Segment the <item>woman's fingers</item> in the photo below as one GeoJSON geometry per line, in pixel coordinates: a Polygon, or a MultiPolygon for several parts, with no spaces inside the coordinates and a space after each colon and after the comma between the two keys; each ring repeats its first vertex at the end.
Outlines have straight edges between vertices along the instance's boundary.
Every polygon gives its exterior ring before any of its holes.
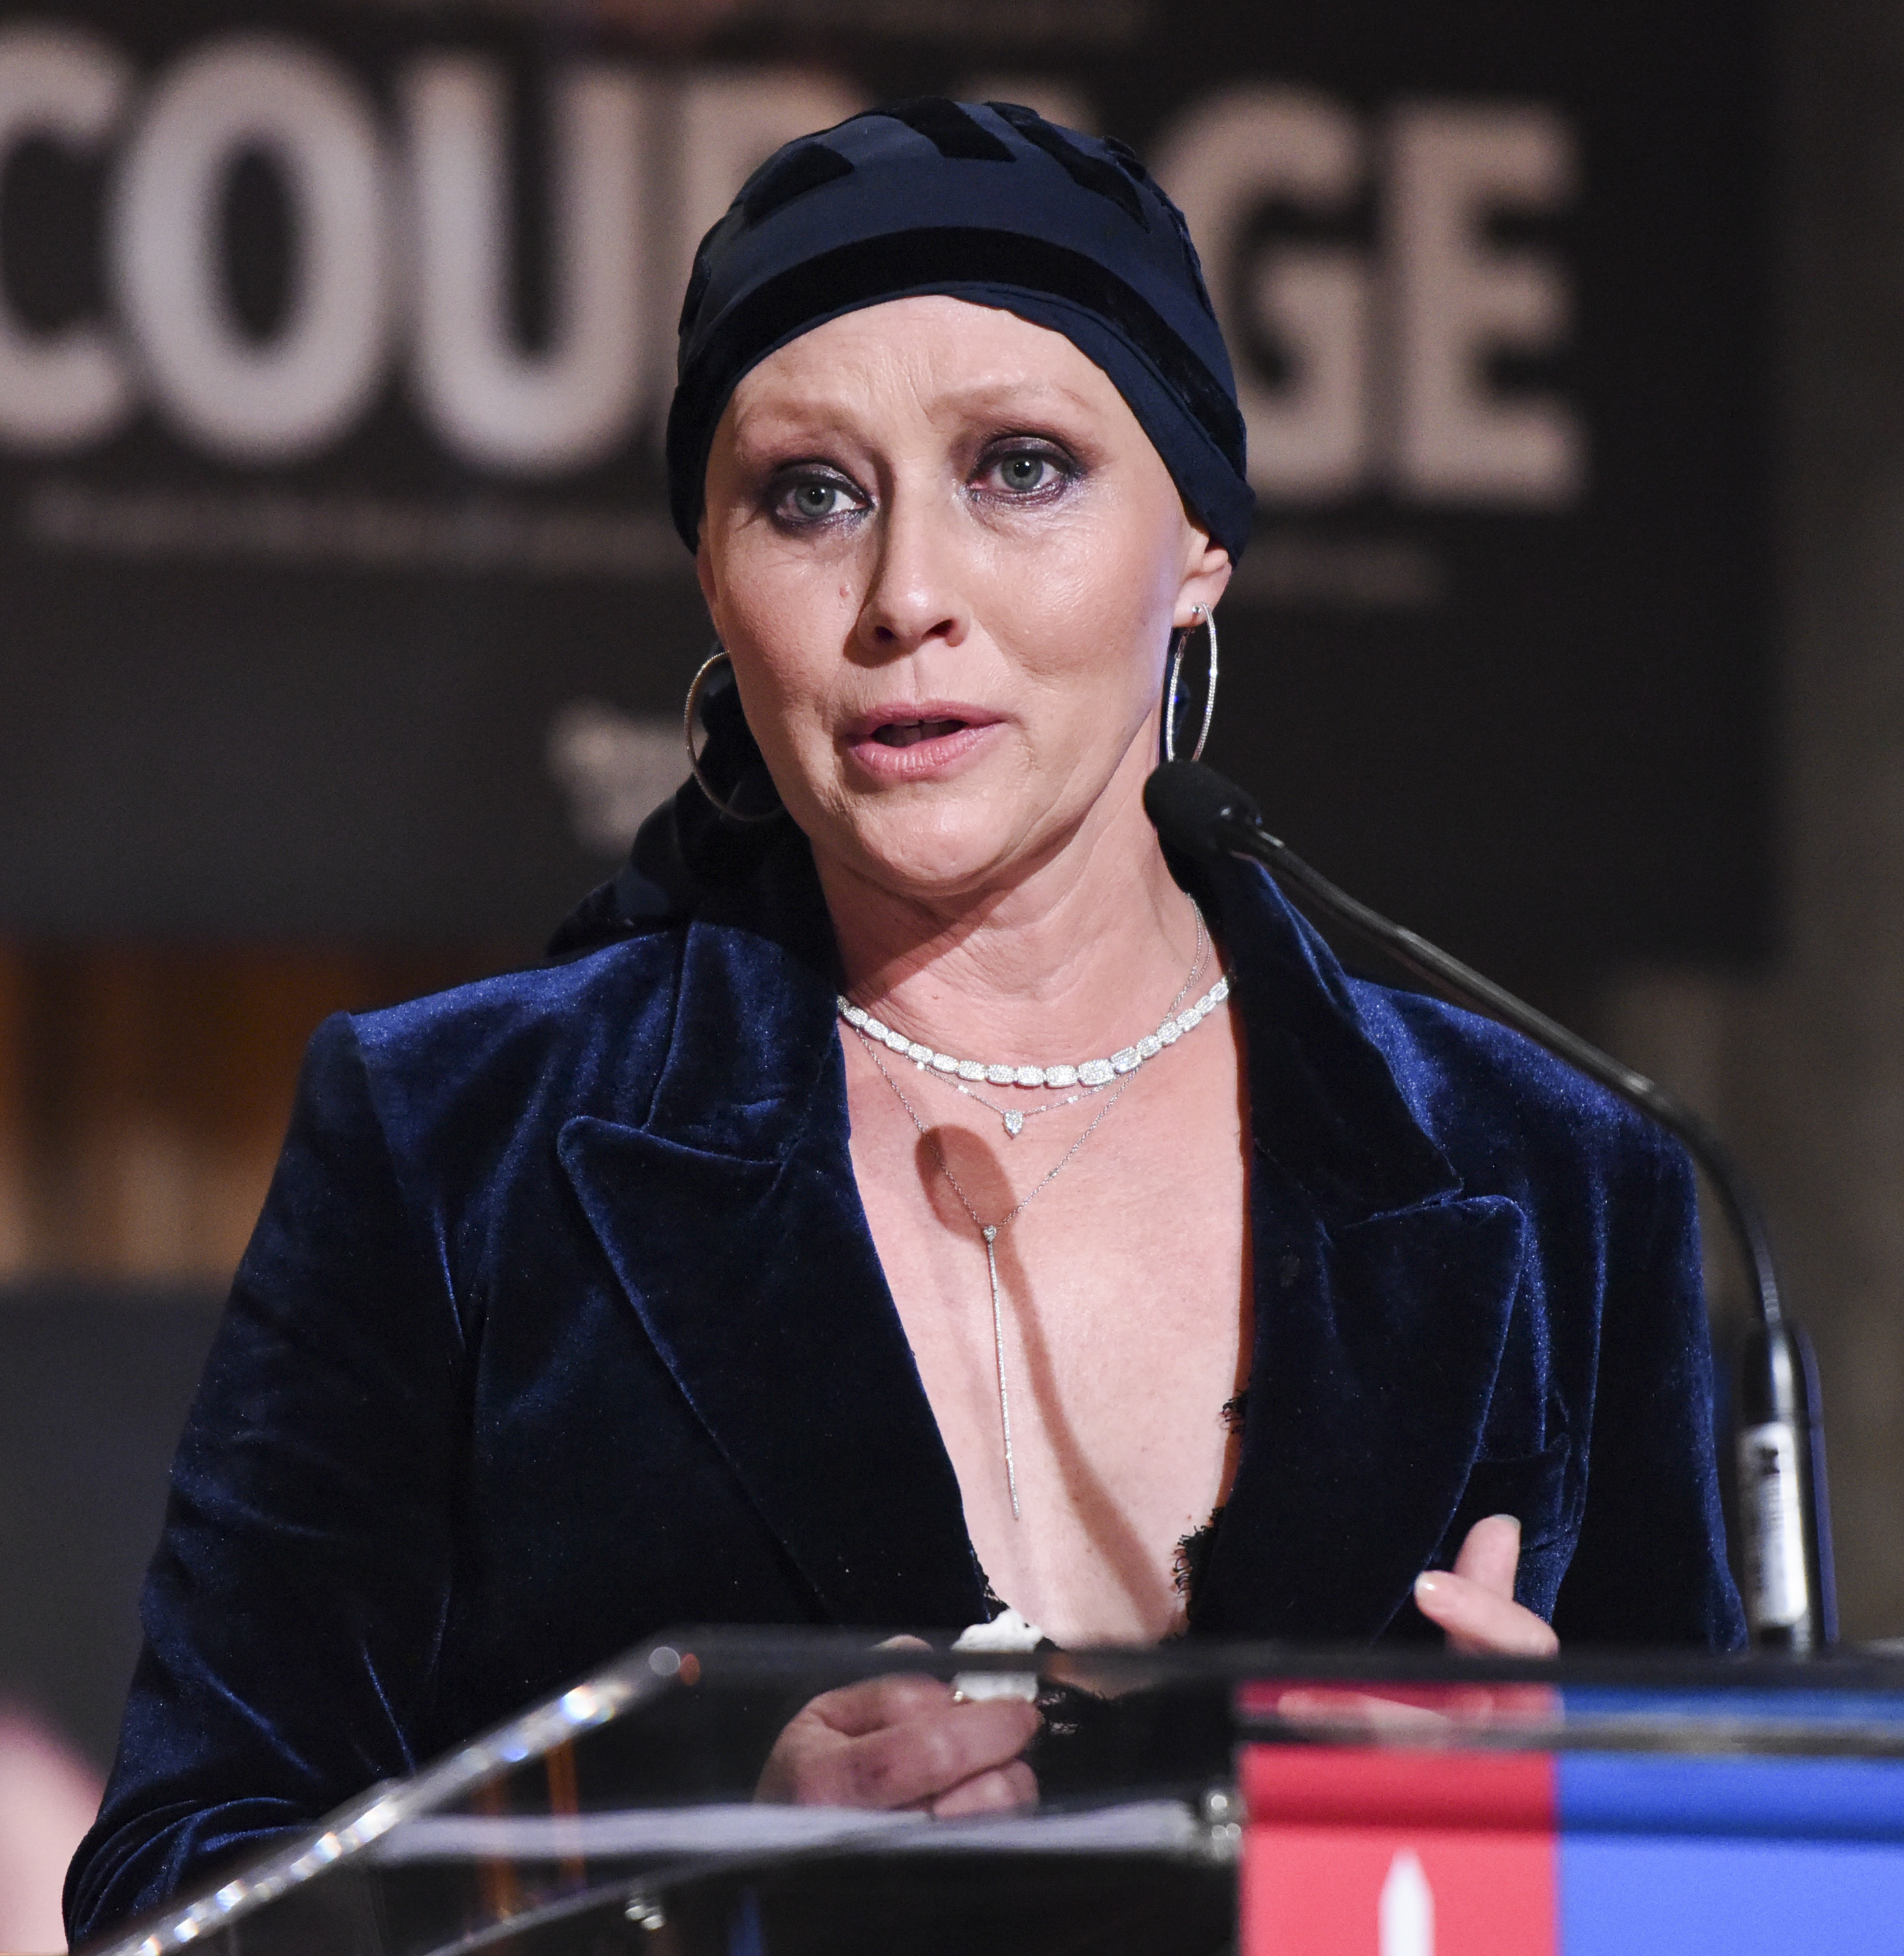
{"type": "Polygon", "coordinates": [[[946,1705],[940,1710],[851,1740],[829,1761],[823,1782],[827,1791],[807,1796],[810,1800],[852,1806],[900,1807],[935,1800],[972,1778],[1015,1762],[1036,1733],[1039,1722],[1035,1707],[1018,1699],[946,1705]]]}
{"type": "Polygon", "coordinates": [[[1454,1564],[1454,1573],[1476,1582],[1496,1595],[1512,1599],[1520,1543],[1520,1525],[1517,1518],[1508,1513],[1485,1517],[1471,1527],[1454,1564]]]}
{"type": "MultiPolygon", "coordinates": [[[[760,1777],[756,1797],[769,1800],[873,1809],[936,1808],[936,1803],[1013,1766],[1039,1727],[1035,1706],[1015,1699],[958,1702],[946,1684],[925,1677],[896,1677],[870,1680],[813,1700],[784,1730],[760,1777]]],[[[1031,1777],[1027,1767],[1022,1781],[1008,1774],[1006,1781],[973,1789],[974,1809],[1020,1803],[1031,1777]]]]}
{"type": "Polygon", "coordinates": [[[1467,1653],[1545,1658],[1558,1653],[1558,1639],[1545,1620],[1513,1601],[1520,1543],[1520,1524],[1511,1515],[1486,1517],[1472,1528],[1451,1572],[1426,1571],[1416,1579],[1414,1592],[1418,1608],[1446,1632],[1450,1648],[1467,1653]]]}
{"type": "Polygon", "coordinates": [[[1422,1612],[1446,1631],[1450,1648],[1467,1653],[1542,1658],[1557,1654],[1559,1641],[1550,1626],[1537,1615],[1474,1581],[1448,1572],[1427,1572],[1416,1579],[1416,1601],[1422,1612]]]}
{"type": "Polygon", "coordinates": [[[1034,1803],[1037,1797],[1037,1781],[1032,1770],[1023,1760],[1015,1760],[1008,1765],[977,1775],[932,1801],[930,1810],[936,1819],[952,1819],[987,1812],[1009,1809],[1034,1803]]]}
{"type": "Polygon", "coordinates": [[[799,1715],[813,1718],[844,1737],[854,1737],[923,1718],[950,1706],[953,1701],[951,1686],[923,1674],[901,1674],[871,1680],[824,1694],[812,1701],[799,1715]]]}

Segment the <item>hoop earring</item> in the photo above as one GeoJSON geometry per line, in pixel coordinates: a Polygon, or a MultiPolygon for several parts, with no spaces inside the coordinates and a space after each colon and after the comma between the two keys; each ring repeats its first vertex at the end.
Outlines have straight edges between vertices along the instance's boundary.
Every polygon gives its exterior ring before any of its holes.
{"type": "Polygon", "coordinates": [[[1161,740],[1163,759],[1166,763],[1176,761],[1176,705],[1185,643],[1199,623],[1208,636],[1208,658],[1206,696],[1196,742],[1189,759],[1193,763],[1201,759],[1211,725],[1218,679],[1218,639],[1213,616],[1207,607],[1193,607],[1194,624],[1174,634],[1165,683],[1161,740]]]}
{"type": "Polygon", "coordinates": [[[702,664],[690,684],[684,711],[684,737],[693,778],[708,800],[723,818],[740,823],[759,824],[776,820],[785,811],[778,806],[762,814],[742,812],[718,793],[704,772],[694,746],[694,720],[699,700],[706,680],[718,665],[731,663],[728,653],[718,645],[715,651],[702,664]]]}

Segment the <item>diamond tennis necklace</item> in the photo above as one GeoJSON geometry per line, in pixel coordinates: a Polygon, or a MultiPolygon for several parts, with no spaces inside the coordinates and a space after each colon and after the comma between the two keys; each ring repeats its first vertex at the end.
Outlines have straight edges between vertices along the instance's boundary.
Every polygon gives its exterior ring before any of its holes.
{"type": "MultiPolygon", "coordinates": [[[[1201,913],[1192,903],[1197,932],[1197,951],[1190,975],[1157,1030],[1107,1058],[1048,1066],[991,1065],[940,1052],[886,1024],[842,995],[836,998],[838,1014],[867,1042],[876,1044],[946,1079],[966,1084],[1061,1090],[1078,1086],[1093,1093],[1120,1076],[1129,1075],[1193,1029],[1229,995],[1228,980],[1220,976],[1212,988],[1187,1009],[1179,1009],[1201,972],[1209,939],[1201,913]]],[[[1039,1108],[1006,1110],[977,1095],[981,1103],[999,1114],[1009,1135],[1016,1138],[1027,1116],[1075,1103],[1085,1093],[1039,1108]]]]}
{"type": "Polygon", "coordinates": [[[1229,994],[1227,980],[1222,976],[1189,1011],[1177,1011],[1202,970],[1209,939],[1200,912],[1196,913],[1198,944],[1191,970],[1158,1032],[1105,1060],[1073,1068],[982,1068],[978,1062],[957,1061],[892,1031],[841,997],[838,1009],[902,1106],[981,1238],[987,1260],[1004,1458],[1011,1507],[1015,1522],[1021,1517],[1003,1342],[1002,1298],[996,1257],[996,1239],[1066,1168],[1115,1107],[1142,1064],[1199,1024],[1229,994]],[[996,1084],[1061,1087],[1082,1081],[1085,1091],[1040,1108],[1006,1111],[976,1095],[971,1096],[1001,1116],[1009,1135],[1015,1138],[1027,1115],[1075,1103],[1116,1081],[1115,1088],[1058,1161],[1013,1207],[993,1222],[984,1222],[950,1165],[936,1131],[924,1119],[880,1056],[880,1046],[911,1059],[919,1070],[961,1081],[980,1077],[996,1084]]]}
{"type": "MultiPolygon", "coordinates": [[[[946,1086],[999,1116],[1009,1137],[1018,1138],[1028,1118],[1075,1105],[1104,1090],[1109,1081],[1082,1087],[1078,1091],[1037,1106],[1011,1109],[1000,1106],[952,1073],[933,1068],[928,1063],[915,1062],[916,1069],[925,1077],[946,1086]]],[[[1197,916],[1197,944],[1190,973],[1172,1002],[1165,1021],[1172,1023],[1201,973],[1208,948],[1208,939],[1199,913],[1197,916]]]]}

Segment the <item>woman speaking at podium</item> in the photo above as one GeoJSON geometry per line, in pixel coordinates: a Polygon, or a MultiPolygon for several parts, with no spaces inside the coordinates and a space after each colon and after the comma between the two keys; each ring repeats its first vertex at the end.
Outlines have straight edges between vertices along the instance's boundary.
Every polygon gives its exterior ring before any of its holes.
{"type": "MultiPolygon", "coordinates": [[[[689,704],[708,736],[692,781],[645,827],[628,869],[570,920],[551,964],[319,1030],[281,1161],[178,1453],[117,1771],[68,1888],[73,1932],[89,1935],[495,1721],[668,1623],[834,1624],[953,1633],[1009,1609],[1063,1645],[1212,1634],[1340,1641],[1446,1635],[1467,1648],[1539,1654],[1574,1639],[1724,1646],[1743,1634],[1722,1551],[1691,1175],[1674,1144],[1517,1036],[1425,999],[1350,979],[1255,869],[1166,858],[1139,798],[1157,756],[1170,652],[1213,620],[1252,512],[1232,371],[1181,217],[1129,153],[1007,106],[914,100],[791,144],[757,172],[701,248],[685,304],[668,450],[673,506],[721,645],[689,704]]],[[[795,1721],[767,1771],[775,1791],[961,1809],[1026,1797],[1029,1707],[961,1703],[917,1680],[795,1721]]]]}

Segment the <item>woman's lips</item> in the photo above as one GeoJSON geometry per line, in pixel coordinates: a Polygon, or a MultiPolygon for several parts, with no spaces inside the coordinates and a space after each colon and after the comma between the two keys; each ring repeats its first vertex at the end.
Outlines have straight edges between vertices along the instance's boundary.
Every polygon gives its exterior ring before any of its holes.
{"type": "Polygon", "coordinates": [[[959,730],[966,723],[954,718],[934,720],[886,723],[875,729],[872,738],[889,747],[908,747],[927,740],[939,739],[959,730]]]}
{"type": "Polygon", "coordinates": [[[845,745],[866,771],[882,780],[916,779],[946,770],[984,744],[987,735],[998,723],[996,717],[978,708],[949,703],[930,703],[879,709],[861,718],[849,731],[845,745]]]}

